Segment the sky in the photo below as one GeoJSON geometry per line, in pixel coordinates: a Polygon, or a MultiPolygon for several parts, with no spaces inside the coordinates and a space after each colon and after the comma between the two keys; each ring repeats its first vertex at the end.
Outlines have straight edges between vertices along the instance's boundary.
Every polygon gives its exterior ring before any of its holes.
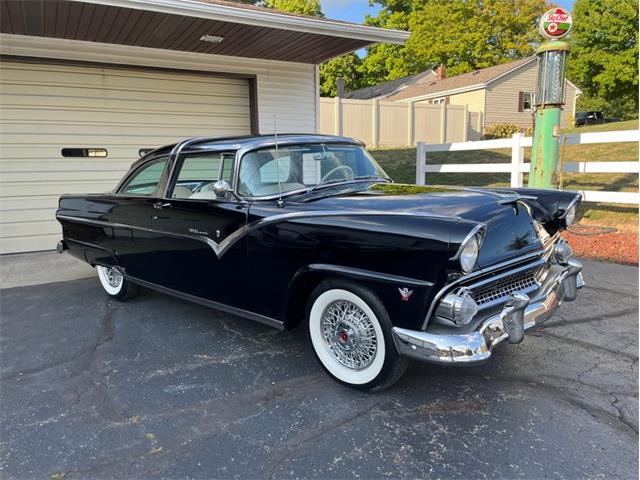
{"type": "MultiPolygon", "coordinates": [[[[327,18],[359,23],[363,23],[366,13],[375,16],[380,9],[379,3],[370,8],[368,0],[321,0],[322,10],[327,18]]],[[[559,5],[570,10],[573,6],[574,0],[555,0],[559,5]]]]}

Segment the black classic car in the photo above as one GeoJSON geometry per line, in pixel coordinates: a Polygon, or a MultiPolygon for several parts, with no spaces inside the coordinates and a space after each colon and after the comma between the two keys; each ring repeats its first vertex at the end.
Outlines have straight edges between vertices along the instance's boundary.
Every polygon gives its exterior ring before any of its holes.
{"type": "Polygon", "coordinates": [[[196,138],[152,151],[134,163],[119,185],[109,194],[62,195],[56,215],[64,230],[57,251],[66,251],[95,267],[106,294],[119,300],[133,296],[141,285],[283,329],[306,323],[311,346],[326,373],[338,381],[360,389],[381,390],[401,377],[410,358],[443,364],[471,365],[486,361],[499,342],[521,343],[525,331],[545,321],[563,301],[573,301],[583,283],[580,265],[559,233],[573,222],[580,194],[551,190],[428,187],[394,184],[358,140],[312,134],[223,138],[196,138]]]}

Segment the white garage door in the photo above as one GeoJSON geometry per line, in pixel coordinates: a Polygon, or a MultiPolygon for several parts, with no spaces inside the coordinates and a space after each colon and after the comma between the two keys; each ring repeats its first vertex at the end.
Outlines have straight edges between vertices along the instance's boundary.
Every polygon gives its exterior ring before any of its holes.
{"type": "Polygon", "coordinates": [[[0,254],[53,249],[60,238],[60,228],[54,217],[59,195],[65,193],[107,192],[114,187],[137,156],[140,149],[162,146],[188,137],[209,135],[214,136],[249,134],[251,121],[248,80],[244,79],[159,71],[13,62],[1,62],[0,68],[0,254]],[[63,156],[62,149],[106,149],[107,157],[63,156]]]}

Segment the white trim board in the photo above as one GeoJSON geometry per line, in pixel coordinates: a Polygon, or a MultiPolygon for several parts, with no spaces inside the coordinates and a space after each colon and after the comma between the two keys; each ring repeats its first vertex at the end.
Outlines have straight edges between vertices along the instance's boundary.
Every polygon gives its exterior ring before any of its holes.
{"type": "Polygon", "coordinates": [[[375,42],[402,44],[409,38],[410,32],[334,21],[327,19],[321,19],[283,14],[276,11],[271,12],[224,5],[211,4],[190,0],[71,0],[89,3],[165,13],[170,14],[200,18],[295,31],[375,42]]]}

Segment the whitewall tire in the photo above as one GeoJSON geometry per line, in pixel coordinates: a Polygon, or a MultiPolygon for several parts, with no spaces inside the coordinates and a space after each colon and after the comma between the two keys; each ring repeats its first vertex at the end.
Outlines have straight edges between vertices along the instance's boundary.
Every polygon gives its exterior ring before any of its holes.
{"type": "Polygon", "coordinates": [[[323,282],[312,294],[307,315],[309,338],[317,359],[328,374],[339,382],[355,388],[370,390],[382,390],[396,381],[406,371],[407,360],[399,356],[391,337],[391,324],[386,310],[380,301],[370,290],[351,282],[334,280],[323,282]]]}
{"type": "Polygon", "coordinates": [[[97,265],[96,268],[100,282],[107,295],[118,300],[122,300],[134,296],[138,291],[138,287],[125,278],[121,271],[116,268],[97,265]]]}

